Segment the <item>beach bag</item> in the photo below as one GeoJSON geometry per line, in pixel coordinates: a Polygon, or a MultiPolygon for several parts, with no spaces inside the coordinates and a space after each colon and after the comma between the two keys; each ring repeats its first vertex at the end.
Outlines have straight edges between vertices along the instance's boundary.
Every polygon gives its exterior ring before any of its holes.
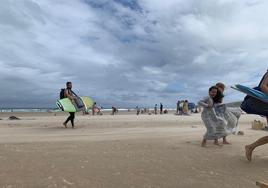
{"type": "Polygon", "coordinates": [[[259,121],[255,120],[252,122],[252,129],[257,130],[261,130],[265,128],[265,124],[262,122],[258,120],[259,121]]]}

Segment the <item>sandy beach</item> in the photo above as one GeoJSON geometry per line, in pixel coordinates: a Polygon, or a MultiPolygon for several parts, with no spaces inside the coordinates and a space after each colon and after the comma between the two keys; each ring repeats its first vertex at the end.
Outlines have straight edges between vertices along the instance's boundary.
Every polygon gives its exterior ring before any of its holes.
{"type": "Polygon", "coordinates": [[[189,116],[176,116],[172,114],[162,115],[123,115],[83,116],[79,114],[76,117],[76,126],[74,130],[70,126],[66,129],[61,125],[68,114],[60,113],[33,113],[0,113],[0,130],[0,187],[6,188],[21,187],[33,188],[42,187],[69,187],[124,188],[134,187],[141,188],[171,188],[175,187],[186,188],[213,188],[217,187],[230,188],[240,187],[247,188],[255,187],[255,181],[268,181],[268,145],[257,148],[253,155],[253,160],[250,164],[245,157],[244,146],[262,136],[268,135],[266,131],[251,130],[251,123],[255,118],[264,121],[261,117],[252,115],[242,115],[239,124],[239,130],[244,131],[245,135],[232,135],[228,137],[232,145],[216,146],[210,141],[207,148],[200,147],[200,142],[205,130],[199,113],[189,116]],[[7,120],[11,114],[21,118],[21,120],[7,120]]]}

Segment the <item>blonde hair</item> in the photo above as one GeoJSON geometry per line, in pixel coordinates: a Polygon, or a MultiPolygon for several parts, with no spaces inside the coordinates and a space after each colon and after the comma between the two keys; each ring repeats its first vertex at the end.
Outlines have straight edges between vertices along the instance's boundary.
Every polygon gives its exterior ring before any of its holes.
{"type": "Polygon", "coordinates": [[[223,83],[219,82],[216,84],[216,88],[217,87],[223,90],[225,89],[225,85],[223,83]]]}

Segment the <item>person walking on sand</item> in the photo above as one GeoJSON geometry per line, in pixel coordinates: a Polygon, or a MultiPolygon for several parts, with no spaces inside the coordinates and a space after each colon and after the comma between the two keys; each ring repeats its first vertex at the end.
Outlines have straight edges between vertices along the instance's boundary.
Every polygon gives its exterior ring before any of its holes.
{"type": "MultiPolygon", "coordinates": [[[[241,105],[242,110],[243,110],[247,113],[251,114],[255,114],[259,115],[267,117],[266,118],[267,124],[268,126],[268,104],[261,101],[252,97],[248,96],[247,95],[241,105]]],[[[251,161],[252,157],[252,153],[255,148],[257,147],[268,143],[268,136],[263,136],[265,137],[262,137],[256,141],[250,144],[245,146],[246,154],[246,158],[249,160],[247,161],[251,161]]],[[[268,69],[267,71],[264,75],[259,84],[255,89],[260,91],[268,95],[268,69]]]]}
{"type": "MultiPolygon", "coordinates": [[[[66,89],[64,91],[64,96],[65,98],[69,98],[72,102],[75,106],[76,104],[76,96],[74,96],[74,92],[72,90],[72,84],[71,82],[67,82],[66,85],[66,89]]],[[[71,121],[72,127],[73,129],[74,127],[74,122],[75,116],[75,112],[69,112],[70,115],[69,116],[63,124],[65,127],[66,128],[67,128],[67,124],[70,120],[71,121]]]]}
{"type": "Polygon", "coordinates": [[[180,103],[180,99],[179,101],[178,99],[176,109],[176,114],[179,114],[180,103]]]}
{"type": "Polygon", "coordinates": [[[112,114],[110,115],[115,115],[118,111],[116,107],[112,106],[112,114]]]}
{"type": "Polygon", "coordinates": [[[136,115],[139,115],[140,113],[140,109],[137,105],[136,107],[136,115]]]}
{"type": "Polygon", "coordinates": [[[157,114],[157,104],[155,104],[154,110],[154,114],[157,114]]]}
{"type": "Polygon", "coordinates": [[[164,104],[160,103],[160,114],[163,114],[163,105],[164,104]]]}

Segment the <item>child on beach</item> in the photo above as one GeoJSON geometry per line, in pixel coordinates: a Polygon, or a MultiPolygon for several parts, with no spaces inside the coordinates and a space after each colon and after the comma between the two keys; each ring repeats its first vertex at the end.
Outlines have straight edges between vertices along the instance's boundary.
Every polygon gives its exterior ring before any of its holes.
{"type": "Polygon", "coordinates": [[[231,134],[235,134],[237,127],[239,118],[240,118],[242,112],[241,112],[240,108],[231,108],[226,106],[223,102],[225,86],[223,83],[220,82],[216,84],[216,86],[218,89],[217,100],[214,100],[214,104],[215,111],[217,116],[222,117],[226,122],[226,126],[224,130],[221,132],[224,134],[223,139],[223,144],[231,144],[226,140],[227,135],[231,134]]]}
{"type": "Polygon", "coordinates": [[[209,88],[209,96],[205,97],[205,98],[197,103],[204,108],[203,109],[201,116],[201,117],[207,129],[207,130],[203,138],[201,146],[203,147],[207,146],[206,145],[207,140],[214,140],[214,144],[217,145],[219,145],[218,141],[219,137],[216,133],[216,125],[215,121],[217,121],[217,119],[215,115],[215,111],[213,107],[214,106],[214,102],[213,100],[216,96],[218,92],[218,88],[215,86],[213,86],[209,88]]]}
{"type": "MultiPolygon", "coordinates": [[[[228,107],[228,110],[238,118],[236,119],[239,119],[242,113],[242,110],[239,108],[231,107],[233,108],[228,107]]],[[[216,88],[217,86],[220,93],[221,91],[222,95],[222,100],[221,98],[220,103],[223,103],[224,94],[225,88],[226,88],[224,84],[220,82],[219,81],[216,85],[216,88]]]]}

